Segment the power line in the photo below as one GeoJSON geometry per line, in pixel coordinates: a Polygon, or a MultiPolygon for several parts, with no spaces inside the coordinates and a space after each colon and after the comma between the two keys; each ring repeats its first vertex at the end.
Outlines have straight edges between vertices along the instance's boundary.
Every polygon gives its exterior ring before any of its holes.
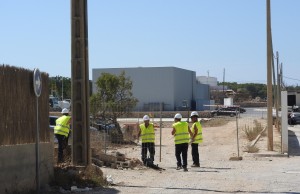
{"type": "Polygon", "coordinates": [[[283,76],[284,78],[297,81],[300,81],[299,79],[287,77],[285,76],[283,76]]]}

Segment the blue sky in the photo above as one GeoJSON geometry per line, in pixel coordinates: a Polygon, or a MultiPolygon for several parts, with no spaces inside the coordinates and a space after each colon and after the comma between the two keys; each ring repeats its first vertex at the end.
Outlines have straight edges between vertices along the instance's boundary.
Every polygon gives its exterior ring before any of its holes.
{"type": "MultiPolygon", "coordinates": [[[[208,76],[217,77],[219,81],[223,81],[223,69],[225,69],[225,81],[243,83],[266,83],[266,0],[260,0],[125,0],[88,0],[89,52],[89,59],[90,79],[92,79],[91,68],[138,67],[149,67],[172,66],[195,71],[198,76],[208,76]]],[[[30,0],[0,0],[0,7],[0,64],[7,64],[32,70],[36,67],[52,76],[61,75],[69,78],[71,74],[70,0],[51,0],[46,1],[30,0]]],[[[272,27],[274,52],[279,51],[279,61],[283,63],[284,81],[289,85],[300,85],[300,68],[299,64],[300,48],[300,0],[271,0],[272,12],[272,27]]]]}

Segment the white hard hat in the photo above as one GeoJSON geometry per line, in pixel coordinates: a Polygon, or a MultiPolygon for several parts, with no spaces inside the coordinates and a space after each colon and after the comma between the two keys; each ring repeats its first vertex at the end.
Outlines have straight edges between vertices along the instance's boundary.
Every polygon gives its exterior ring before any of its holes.
{"type": "Polygon", "coordinates": [[[64,108],[64,110],[63,108],[61,112],[62,114],[69,113],[69,110],[67,108],[64,108]]]}
{"type": "Polygon", "coordinates": [[[190,117],[195,116],[199,117],[198,112],[194,111],[192,112],[190,117]]]}
{"type": "Polygon", "coordinates": [[[176,113],[178,114],[175,114],[174,119],[182,119],[182,115],[180,113],[176,113]]]}
{"type": "Polygon", "coordinates": [[[148,115],[144,115],[143,120],[143,121],[150,120],[149,116],[148,115]]]}

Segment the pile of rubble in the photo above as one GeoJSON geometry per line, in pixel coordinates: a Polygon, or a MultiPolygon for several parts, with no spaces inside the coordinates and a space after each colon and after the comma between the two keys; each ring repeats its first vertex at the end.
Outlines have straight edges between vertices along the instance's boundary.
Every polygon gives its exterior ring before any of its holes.
{"type": "Polygon", "coordinates": [[[96,165],[100,167],[109,167],[111,168],[123,170],[124,169],[134,169],[134,168],[143,166],[143,164],[139,159],[135,158],[126,158],[125,155],[119,152],[114,152],[116,153],[108,154],[102,153],[92,154],[92,162],[96,165]]]}

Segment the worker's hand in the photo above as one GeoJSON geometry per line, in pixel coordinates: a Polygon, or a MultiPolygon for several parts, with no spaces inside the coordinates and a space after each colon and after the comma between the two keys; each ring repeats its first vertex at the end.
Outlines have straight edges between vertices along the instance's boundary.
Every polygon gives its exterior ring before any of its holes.
{"type": "Polygon", "coordinates": [[[140,143],[139,139],[137,139],[136,144],[139,145],[140,145],[140,143]]]}

